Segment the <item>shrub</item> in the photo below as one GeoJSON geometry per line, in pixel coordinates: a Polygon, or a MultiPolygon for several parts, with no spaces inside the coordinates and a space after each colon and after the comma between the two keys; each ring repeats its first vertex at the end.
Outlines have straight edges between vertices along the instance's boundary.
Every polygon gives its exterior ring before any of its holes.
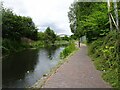
{"type": "Polygon", "coordinates": [[[31,47],[36,48],[44,47],[45,43],[42,41],[36,41],[32,43],[31,46],[31,47]]]}
{"type": "Polygon", "coordinates": [[[14,41],[7,39],[3,39],[2,42],[2,53],[3,55],[12,53],[20,51],[26,48],[30,47],[27,43],[23,43],[19,41],[16,41],[12,40],[14,41]]]}
{"type": "Polygon", "coordinates": [[[102,71],[103,71],[103,79],[110,83],[113,87],[119,87],[118,84],[118,76],[119,60],[119,52],[120,48],[119,50],[120,44],[120,34],[115,31],[111,31],[107,36],[97,40],[90,44],[89,49],[89,53],[92,57],[97,68],[98,69],[102,71]]]}
{"type": "Polygon", "coordinates": [[[69,55],[75,50],[76,50],[75,44],[73,43],[72,43],[64,49],[60,54],[60,58],[63,59],[67,57],[69,55]]]}

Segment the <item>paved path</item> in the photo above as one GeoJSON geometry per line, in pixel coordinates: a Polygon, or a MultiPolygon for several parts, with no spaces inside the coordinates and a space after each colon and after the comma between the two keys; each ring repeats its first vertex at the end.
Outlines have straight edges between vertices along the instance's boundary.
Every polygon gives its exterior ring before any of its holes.
{"type": "Polygon", "coordinates": [[[89,57],[88,58],[87,51],[87,47],[84,45],[82,45],[79,51],[74,54],[74,55],[69,58],[70,60],[61,66],[56,73],[49,78],[46,83],[43,87],[44,88],[110,88],[110,86],[102,80],[100,71],[96,70],[95,65],[94,67],[93,63],[89,57]]]}

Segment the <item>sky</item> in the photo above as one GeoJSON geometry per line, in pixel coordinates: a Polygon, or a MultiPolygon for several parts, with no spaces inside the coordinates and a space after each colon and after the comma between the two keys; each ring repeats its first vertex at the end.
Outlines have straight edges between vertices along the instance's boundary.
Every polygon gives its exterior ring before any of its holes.
{"type": "Polygon", "coordinates": [[[54,30],[56,34],[65,34],[70,35],[72,34],[69,26],[69,22],[68,15],[69,7],[73,2],[75,0],[3,0],[4,4],[5,7],[7,8],[11,8],[15,14],[16,13],[18,15],[27,16],[31,17],[33,20],[33,21],[37,27],[38,27],[39,31],[45,31],[45,30],[48,26],[53,30],[54,30]]]}

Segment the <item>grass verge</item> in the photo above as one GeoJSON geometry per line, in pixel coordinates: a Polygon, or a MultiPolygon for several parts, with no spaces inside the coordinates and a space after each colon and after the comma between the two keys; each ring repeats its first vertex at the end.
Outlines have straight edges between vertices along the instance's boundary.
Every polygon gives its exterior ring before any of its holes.
{"type": "Polygon", "coordinates": [[[90,44],[89,45],[89,51],[88,49],[89,54],[94,62],[95,65],[97,69],[103,72],[102,74],[102,78],[107,82],[113,87],[116,88],[120,88],[120,83],[119,85],[120,81],[119,77],[120,71],[119,73],[119,68],[120,58],[119,60],[120,50],[119,52],[120,48],[120,33],[118,33],[115,31],[111,31],[107,36],[97,40],[90,44]]]}

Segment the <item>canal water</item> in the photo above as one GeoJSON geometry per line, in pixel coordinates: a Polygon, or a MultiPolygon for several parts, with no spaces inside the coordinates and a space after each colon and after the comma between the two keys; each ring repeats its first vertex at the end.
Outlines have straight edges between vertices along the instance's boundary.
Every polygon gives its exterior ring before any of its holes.
{"type": "Polygon", "coordinates": [[[2,67],[2,84],[3,88],[23,88],[31,86],[36,83],[36,81],[40,79],[45,74],[49,72],[51,68],[55,67],[58,63],[60,59],[59,54],[60,56],[60,52],[64,49],[64,46],[60,47],[52,46],[50,47],[42,48],[38,49],[34,49],[33,51],[33,49],[27,50],[14,54],[11,55],[7,57],[3,58],[2,67]]]}

